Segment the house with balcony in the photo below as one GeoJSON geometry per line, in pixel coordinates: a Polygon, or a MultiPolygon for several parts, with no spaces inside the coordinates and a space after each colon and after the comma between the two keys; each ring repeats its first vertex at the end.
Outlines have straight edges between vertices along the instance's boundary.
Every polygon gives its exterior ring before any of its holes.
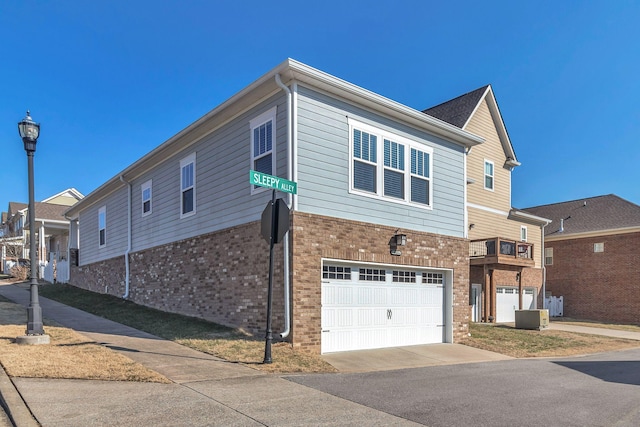
{"type": "Polygon", "coordinates": [[[469,291],[472,320],[478,322],[514,322],[516,309],[542,308],[544,299],[543,248],[543,231],[549,219],[511,207],[511,176],[514,169],[520,165],[508,134],[492,88],[488,85],[423,111],[430,115],[483,138],[483,144],[468,148],[466,159],[466,200],[465,221],[469,245],[469,291]]]}

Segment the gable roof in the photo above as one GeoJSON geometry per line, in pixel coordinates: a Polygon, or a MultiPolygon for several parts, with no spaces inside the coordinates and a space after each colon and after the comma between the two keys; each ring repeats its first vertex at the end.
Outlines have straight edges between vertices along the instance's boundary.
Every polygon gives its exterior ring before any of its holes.
{"type": "Polygon", "coordinates": [[[549,218],[553,221],[545,230],[545,236],[556,238],[587,233],[595,234],[636,228],[640,229],[640,206],[612,194],[546,205],[531,207],[522,210],[538,216],[549,218]]]}
{"type": "Polygon", "coordinates": [[[464,128],[472,114],[475,110],[489,87],[488,85],[482,87],[435,106],[422,111],[423,112],[460,128],[464,128]]]}
{"type": "Polygon", "coordinates": [[[507,158],[507,165],[513,167],[520,165],[517,158],[509,137],[497,103],[491,85],[486,85],[477,89],[440,104],[430,108],[423,110],[423,113],[439,119],[465,130],[471,119],[483,100],[486,100],[488,106],[491,114],[507,158]]]}
{"type": "Polygon", "coordinates": [[[77,201],[81,200],[84,196],[84,195],[74,188],[69,188],[67,189],[43,200],[41,201],[47,203],[59,197],[65,197],[70,199],[74,199],[77,201]]]}

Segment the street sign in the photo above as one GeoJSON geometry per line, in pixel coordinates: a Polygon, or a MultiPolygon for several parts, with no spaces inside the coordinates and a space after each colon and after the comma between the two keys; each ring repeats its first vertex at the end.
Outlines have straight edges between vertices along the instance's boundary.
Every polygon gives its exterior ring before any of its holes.
{"type": "Polygon", "coordinates": [[[272,226],[272,211],[275,210],[276,221],[275,222],[274,239],[273,243],[276,244],[281,242],[285,234],[289,229],[290,224],[289,219],[289,215],[290,211],[286,203],[282,198],[278,198],[273,207],[271,202],[268,203],[263,212],[261,218],[261,234],[268,244],[271,240],[272,226]]]}
{"type": "Polygon", "coordinates": [[[250,182],[252,185],[256,185],[273,189],[286,193],[297,194],[297,183],[286,179],[270,175],[256,171],[250,169],[250,182]]]}

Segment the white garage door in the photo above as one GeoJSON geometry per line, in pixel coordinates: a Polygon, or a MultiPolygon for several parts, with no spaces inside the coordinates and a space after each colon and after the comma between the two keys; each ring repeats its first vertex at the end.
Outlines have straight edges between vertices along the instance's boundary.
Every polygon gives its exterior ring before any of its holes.
{"type": "MultiPolygon", "coordinates": [[[[515,310],[517,310],[519,306],[519,302],[518,287],[497,287],[496,290],[497,294],[496,299],[496,323],[504,323],[515,322],[515,310]]],[[[531,288],[525,288],[523,291],[523,309],[535,309],[535,290],[531,288]]]]}
{"type": "Polygon", "coordinates": [[[445,272],[407,269],[379,266],[356,266],[334,265],[326,263],[323,267],[322,292],[322,324],[321,353],[446,342],[444,308],[445,272]]]}

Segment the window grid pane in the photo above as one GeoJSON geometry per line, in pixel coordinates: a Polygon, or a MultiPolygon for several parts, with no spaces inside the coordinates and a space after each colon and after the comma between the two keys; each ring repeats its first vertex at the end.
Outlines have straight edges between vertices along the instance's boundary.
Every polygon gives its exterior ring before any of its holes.
{"type": "Polygon", "coordinates": [[[423,283],[432,284],[443,284],[444,282],[444,277],[442,273],[423,273],[423,283]]]}
{"type": "Polygon", "coordinates": [[[328,279],[347,280],[351,280],[351,267],[333,266],[329,266],[325,265],[323,268],[323,278],[328,279]]]}
{"type": "Polygon", "coordinates": [[[416,283],[416,274],[415,272],[407,271],[395,271],[394,269],[393,274],[393,282],[400,283],[416,283]]]}
{"type": "Polygon", "coordinates": [[[359,280],[366,281],[375,281],[382,282],[386,281],[386,271],[383,269],[369,269],[359,268],[359,280]]]}

